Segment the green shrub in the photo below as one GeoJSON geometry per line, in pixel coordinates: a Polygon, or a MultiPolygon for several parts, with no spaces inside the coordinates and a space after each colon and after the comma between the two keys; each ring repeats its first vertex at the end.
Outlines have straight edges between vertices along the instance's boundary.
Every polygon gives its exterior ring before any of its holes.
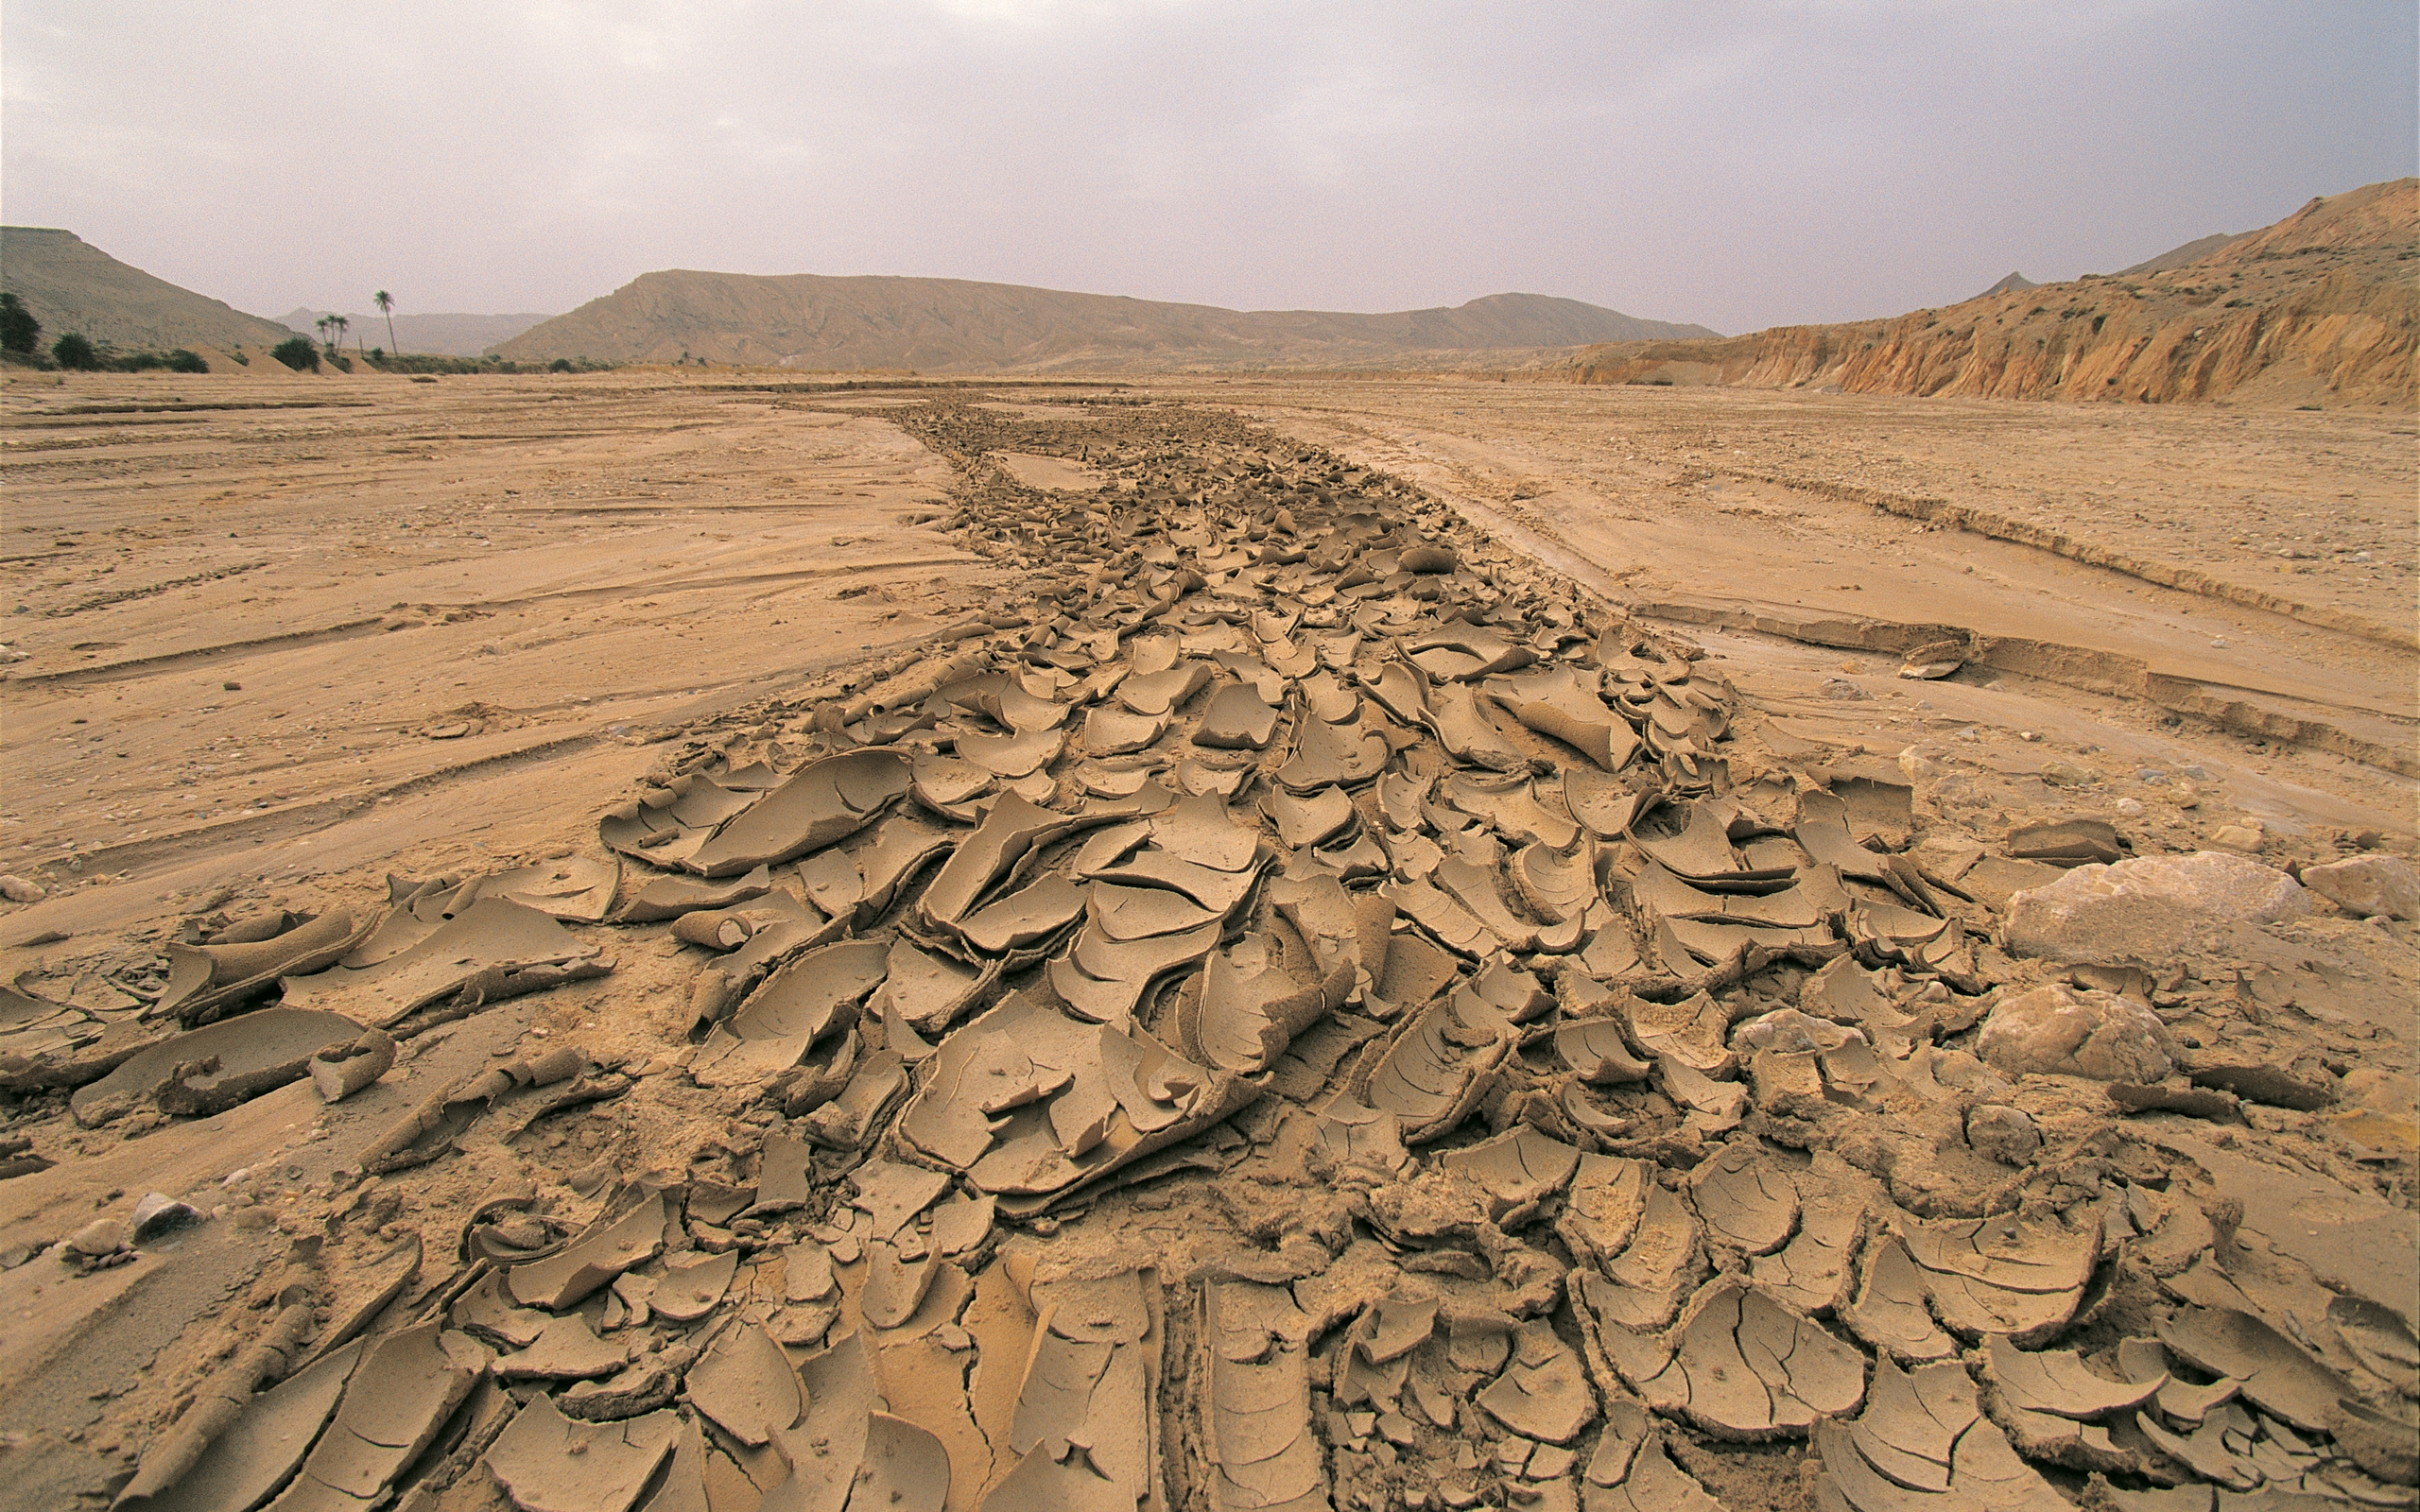
{"type": "Polygon", "coordinates": [[[553,373],[567,373],[573,370],[573,366],[569,359],[559,357],[547,364],[546,371],[553,373]]]}
{"type": "Polygon", "coordinates": [[[169,370],[180,373],[207,373],[210,369],[207,361],[198,353],[188,349],[179,348],[172,351],[168,355],[166,364],[169,370]]]}
{"type": "Polygon", "coordinates": [[[0,292],[0,350],[29,356],[36,352],[41,327],[39,322],[13,292],[0,292]]]}
{"type": "Polygon", "coordinates": [[[94,365],[120,371],[136,372],[161,369],[167,366],[167,359],[159,353],[148,352],[138,352],[130,353],[112,353],[106,360],[97,362],[94,365]]]}
{"type": "Polygon", "coordinates": [[[320,354],[317,347],[306,337],[298,335],[281,342],[271,350],[270,356],[295,371],[306,370],[318,371],[320,367],[320,354]]]}
{"type": "Polygon", "coordinates": [[[60,336],[53,345],[52,356],[61,368],[73,370],[94,370],[100,366],[97,354],[92,342],[79,333],[71,332],[60,336]]]}

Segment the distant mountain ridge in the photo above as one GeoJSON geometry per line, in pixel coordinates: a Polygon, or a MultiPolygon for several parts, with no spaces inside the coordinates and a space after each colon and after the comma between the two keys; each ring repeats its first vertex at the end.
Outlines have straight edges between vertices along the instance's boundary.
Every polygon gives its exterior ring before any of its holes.
{"type": "Polygon", "coordinates": [[[270,347],[293,335],[287,328],[166,282],[115,259],[61,228],[0,227],[0,286],[17,295],[42,324],[43,345],[71,331],[95,341],[128,349],[270,347]]]}
{"type": "MultiPolygon", "coordinates": [[[[474,357],[550,318],[546,313],[477,314],[468,313],[408,313],[399,308],[392,315],[392,345],[404,352],[474,357]]],[[[375,313],[335,312],[301,307],[278,318],[278,322],[298,333],[317,338],[316,319],[324,315],[342,313],[352,321],[346,345],[389,346],[387,318],[375,313]]]]}
{"type": "Polygon", "coordinates": [[[1646,320],[1574,300],[1516,293],[1489,296],[1456,307],[1374,314],[1307,311],[1252,312],[950,279],[733,274],[672,270],[653,272],[501,344],[497,353],[518,361],[565,357],[623,362],[674,362],[684,356],[718,362],[778,365],[815,370],[1021,371],[1374,365],[1417,353],[1572,347],[1600,341],[1711,337],[1706,326],[1646,320]]]}
{"type": "Polygon", "coordinates": [[[2420,405],[2420,290],[2411,269],[2420,255],[2420,179],[2402,178],[2316,199],[2259,232],[2201,238],[2118,274],[1991,291],[1956,304],[1877,320],[1778,328],[1720,340],[1609,343],[1568,358],[1565,369],[1580,383],[1835,389],[1861,393],[2175,403],[2239,395],[2264,402],[2420,405]]]}

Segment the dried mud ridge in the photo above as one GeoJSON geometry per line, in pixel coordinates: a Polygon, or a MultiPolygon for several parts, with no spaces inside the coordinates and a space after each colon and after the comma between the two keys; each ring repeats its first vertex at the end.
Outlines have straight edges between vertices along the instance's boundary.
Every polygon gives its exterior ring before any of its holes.
{"type": "MultiPolygon", "coordinates": [[[[214,1372],[130,1398],[120,1507],[368,1506],[1056,1512],[1358,1507],[2014,1509],[2414,1504],[2412,1214],[2373,1194],[2411,1178],[2405,1121],[2351,1107],[2351,1063],[2410,1057],[2348,1006],[2376,963],[2309,941],[2277,956],[2258,926],[2311,908],[2295,880],[2235,855],[2144,856],[2090,815],[1971,836],[1886,770],[1773,758],[1690,645],[1626,621],[1409,489],[1210,413],[1146,404],[1060,425],[936,402],[896,417],[957,466],[959,537],[1027,586],[925,653],[699,731],[571,854],[472,879],[401,880],[354,909],[210,919],[120,973],[145,1005],[111,1015],[12,991],[0,1056],[22,1152],[73,1121],[135,1131],[223,1109],[305,1074],[333,1101],[396,1074],[398,1044],[513,996],[602,977],[600,1019],[665,1026],[653,1053],[614,1060],[541,1039],[467,1080],[411,1088],[412,1110],[292,1212],[285,1253],[217,1317],[214,1372]],[[1002,450],[1081,457],[1117,480],[1098,493],[1036,493],[983,459],[1002,450]],[[615,994],[615,959],[648,949],[690,963],[685,1009],[615,994]],[[520,1177],[455,1177],[498,1151],[520,1177]]],[[[76,1286],[205,1215],[160,1197],[11,1260],[76,1286]]],[[[2408,887],[2399,860],[2369,855],[2336,870],[2408,887]]]]}

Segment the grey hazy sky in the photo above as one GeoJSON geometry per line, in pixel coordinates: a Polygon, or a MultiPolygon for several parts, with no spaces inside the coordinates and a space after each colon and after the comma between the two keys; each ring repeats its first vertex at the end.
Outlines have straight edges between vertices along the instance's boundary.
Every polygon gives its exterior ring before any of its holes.
{"type": "Polygon", "coordinates": [[[862,4],[645,3],[8,0],[0,11],[0,216],[63,228],[162,277],[267,315],[303,305],[357,310],[383,285],[409,311],[565,310],[653,268],[954,276],[1245,307],[1410,308],[1527,289],[1733,331],[1882,314],[1962,299],[2016,267],[2038,281],[2112,269],[2198,235],[2267,224],[2311,197],[2416,171],[2413,0],[2080,0],[1402,4],[1152,0],[877,0],[862,4]]]}

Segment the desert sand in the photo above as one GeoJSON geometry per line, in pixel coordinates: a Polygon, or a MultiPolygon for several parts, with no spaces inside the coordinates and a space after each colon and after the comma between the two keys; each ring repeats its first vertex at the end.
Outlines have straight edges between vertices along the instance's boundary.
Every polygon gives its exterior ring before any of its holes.
{"type": "Polygon", "coordinates": [[[1429,378],[813,384],[774,370],[569,378],[13,377],[0,387],[9,566],[0,851],[7,1175],[0,1181],[0,1505],[325,1505],[1110,1507],[2212,1506],[2208,1487],[2409,1504],[2415,1274],[2412,425],[2409,412],[2107,406],[1429,378]]]}

